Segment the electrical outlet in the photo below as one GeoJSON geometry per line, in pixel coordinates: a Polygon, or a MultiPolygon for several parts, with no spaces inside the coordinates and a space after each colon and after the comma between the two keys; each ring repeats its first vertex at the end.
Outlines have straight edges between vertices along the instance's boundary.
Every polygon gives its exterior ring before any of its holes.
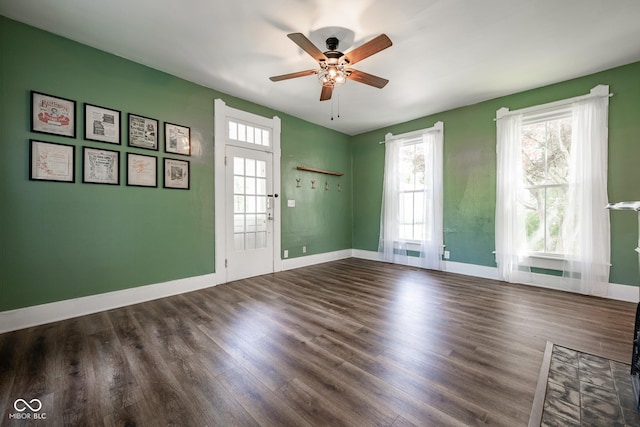
{"type": "Polygon", "coordinates": [[[444,259],[450,259],[450,251],[444,251],[444,259]]]}
{"type": "Polygon", "coordinates": [[[289,256],[289,252],[288,250],[284,250],[284,255],[283,253],[284,258],[288,258],[289,256]]]}
{"type": "Polygon", "coordinates": [[[307,248],[308,247],[304,246],[302,248],[302,253],[306,253],[307,252],[307,248]]]}

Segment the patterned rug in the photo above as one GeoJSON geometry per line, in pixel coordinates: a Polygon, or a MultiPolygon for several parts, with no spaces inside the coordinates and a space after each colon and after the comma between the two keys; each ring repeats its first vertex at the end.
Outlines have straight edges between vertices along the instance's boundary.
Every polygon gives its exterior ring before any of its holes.
{"type": "Polygon", "coordinates": [[[538,384],[539,390],[544,391],[544,401],[540,399],[537,393],[529,426],[537,425],[546,427],[599,426],[615,427],[620,426],[640,426],[640,417],[634,397],[630,376],[630,365],[548,343],[540,379],[546,377],[546,381],[538,384]]]}

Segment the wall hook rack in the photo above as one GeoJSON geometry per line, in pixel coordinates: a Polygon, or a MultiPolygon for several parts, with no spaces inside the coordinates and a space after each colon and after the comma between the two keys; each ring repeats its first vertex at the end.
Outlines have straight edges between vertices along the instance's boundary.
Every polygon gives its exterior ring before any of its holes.
{"type": "Polygon", "coordinates": [[[305,166],[297,166],[297,170],[307,171],[312,172],[320,173],[330,175],[339,176],[343,176],[344,174],[345,173],[338,172],[319,169],[307,167],[305,166]]]}

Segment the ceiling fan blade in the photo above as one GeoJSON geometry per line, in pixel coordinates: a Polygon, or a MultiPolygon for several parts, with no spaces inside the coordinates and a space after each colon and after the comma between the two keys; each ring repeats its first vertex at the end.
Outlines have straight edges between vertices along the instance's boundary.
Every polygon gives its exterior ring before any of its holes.
{"type": "Polygon", "coordinates": [[[352,80],[372,86],[379,88],[383,88],[389,81],[389,80],[370,74],[358,70],[352,69],[347,70],[350,74],[346,77],[351,80],[352,80]]]}
{"type": "Polygon", "coordinates": [[[333,86],[329,85],[323,85],[322,88],[320,97],[320,101],[323,101],[328,100],[331,98],[333,90],[333,86]]]}
{"type": "Polygon", "coordinates": [[[270,77],[270,80],[275,82],[294,78],[301,77],[314,74],[316,73],[316,70],[305,70],[307,71],[303,71],[286,74],[277,76],[270,77]]]}
{"type": "Polygon", "coordinates": [[[318,62],[323,60],[327,60],[327,58],[322,51],[311,42],[304,34],[300,33],[292,33],[287,35],[291,40],[312,57],[318,62]]]}
{"type": "Polygon", "coordinates": [[[352,65],[366,58],[387,48],[391,46],[392,44],[391,40],[384,34],[382,34],[364,44],[343,55],[342,59],[343,58],[347,58],[350,65],[352,65]]]}

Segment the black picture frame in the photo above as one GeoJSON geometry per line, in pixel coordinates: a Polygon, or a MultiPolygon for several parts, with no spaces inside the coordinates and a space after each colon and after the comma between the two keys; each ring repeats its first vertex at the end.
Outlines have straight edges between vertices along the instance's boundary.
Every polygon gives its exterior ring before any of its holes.
{"type": "Polygon", "coordinates": [[[191,148],[190,127],[180,125],[172,123],[164,122],[165,153],[169,153],[190,156],[191,154],[191,148]]]}
{"type": "Polygon", "coordinates": [[[29,155],[29,180],[36,181],[45,181],[75,183],[75,145],[64,144],[35,140],[30,140],[29,155]]]}
{"type": "Polygon", "coordinates": [[[83,171],[82,183],[112,185],[120,185],[120,152],[116,151],[84,146],[82,159],[83,171]]]}
{"type": "Polygon", "coordinates": [[[121,144],[121,111],[88,103],[84,103],[84,113],[85,123],[84,121],[85,133],[84,138],[85,140],[101,142],[119,145],[121,144]]]}
{"type": "Polygon", "coordinates": [[[128,112],[128,146],[132,147],[158,151],[159,149],[159,121],[155,119],[128,112]]]}
{"type": "Polygon", "coordinates": [[[190,190],[190,162],[186,160],[182,160],[169,158],[164,158],[163,165],[163,174],[164,178],[163,183],[163,188],[190,190]]]}
{"type": "Polygon", "coordinates": [[[31,132],[54,135],[76,139],[76,101],[35,91],[31,91],[31,132]]]}
{"type": "Polygon", "coordinates": [[[157,158],[158,157],[134,153],[127,153],[127,186],[148,187],[152,187],[157,188],[157,158]]]}

